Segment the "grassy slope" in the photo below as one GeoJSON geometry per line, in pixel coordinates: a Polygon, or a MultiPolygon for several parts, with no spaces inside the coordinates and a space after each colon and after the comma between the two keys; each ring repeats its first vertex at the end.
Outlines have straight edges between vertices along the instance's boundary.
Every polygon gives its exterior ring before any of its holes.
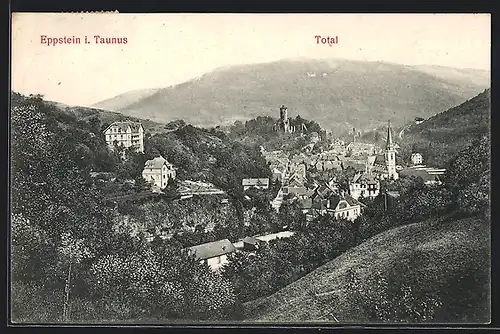
{"type": "Polygon", "coordinates": [[[277,118],[279,105],[284,104],[289,106],[290,116],[294,117],[298,114],[307,119],[317,120],[323,127],[330,129],[370,128],[387,123],[387,119],[392,119],[394,125],[401,125],[417,116],[428,117],[463,102],[489,86],[489,81],[483,79],[479,85],[472,80],[462,80],[463,76],[474,78],[483,74],[465,73],[458,79],[453,75],[432,74],[407,66],[389,63],[352,61],[337,59],[330,60],[311,60],[295,61],[285,60],[263,64],[234,66],[213,71],[193,80],[175,86],[162,89],[121,109],[124,114],[166,122],[181,118],[194,125],[211,126],[268,115],[277,118]],[[308,77],[307,72],[315,72],[317,77],[308,77]]]}
{"type": "Polygon", "coordinates": [[[361,276],[361,285],[367,284],[373,273],[379,271],[384,278],[395,274],[399,279],[413,283],[414,291],[435,287],[439,292],[444,305],[439,317],[442,321],[465,322],[487,322],[489,318],[489,288],[490,236],[489,227],[472,218],[449,222],[441,222],[433,220],[396,228],[380,234],[372,238],[271,296],[247,303],[246,308],[249,321],[268,322],[287,322],[322,321],[346,323],[351,322],[367,322],[367,316],[360,308],[359,302],[353,296],[353,291],[346,291],[346,272],[350,267],[361,276]],[[394,269],[394,264],[400,264],[399,269],[394,269]]]}

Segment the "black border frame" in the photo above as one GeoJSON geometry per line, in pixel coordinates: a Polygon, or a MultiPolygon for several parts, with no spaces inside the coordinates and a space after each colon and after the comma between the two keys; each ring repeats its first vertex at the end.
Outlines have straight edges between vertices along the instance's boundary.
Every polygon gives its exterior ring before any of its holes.
{"type": "MultiPolygon", "coordinates": [[[[9,109],[10,95],[10,44],[11,12],[84,12],[117,11],[121,13],[157,13],[166,12],[177,13],[181,12],[200,13],[208,12],[229,13],[285,13],[289,12],[320,13],[484,13],[491,13],[492,33],[491,60],[491,88],[493,92],[498,73],[497,69],[498,47],[494,37],[498,35],[499,25],[494,21],[493,1],[469,1],[459,2],[443,1],[439,2],[367,1],[354,1],[329,3],[325,1],[290,2],[278,1],[274,3],[255,1],[249,4],[235,1],[193,1],[158,1],[144,0],[135,2],[129,1],[100,1],[88,0],[82,4],[59,0],[9,0],[9,35],[7,39],[8,61],[8,85],[7,105],[9,109]]],[[[498,234],[499,227],[495,223],[498,209],[494,206],[496,194],[494,193],[496,178],[492,171],[491,195],[492,211],[491,255],[492,261],[491,289],[492,307],[492,323],[487,325],[426,325],[404,326],[393,325],[345,326],[306,324],[302,325],[258,324],[242,324],[226,325],[222,324],[172,325],[125,324],[121,325],[50,325],[46,324],[20,325],[10,323],[10,301],[7,297],[6,314],[6,325],[16,330],[46,327],[51,328],[74,328],[78,330],[85,327],[110,329],[115,328],[122,330],[127,328],[136,329],[156,328],[161,329],[189,331],[201,329],[205,331],[235,330],[295,330],[318,331],[332,329],[345,329],[356,330],[367,329],[406,330],[427,332],[436,330],[473,329],[486,330],[500,327],[500,320],[496,315],[500,309],[498,296],[500,279],[498,273],[500,249],[498,234]]],[[[1,151],[7,153],[5,177],[7,191],[5,203],[9,203],[10,154],[9,139],[10,108],[1,124],[7,127],[1,133],[5,136],[3,141],[6,145],[6,149],[1,151]]],[[[7,271],[5,278],[7,284],[10,272],[8,267],[9,263],[9,206],[7,206],[6,218],[5,257],[7,271]]],[[[491,112],[491,136],[495,138],[495,113],[491,112]]],[[[497,105],[495,94],[491,94],[492,112],[497,105]]],[[[491,163],[493,168],[496,155],[492,144],[491,163]]]]}

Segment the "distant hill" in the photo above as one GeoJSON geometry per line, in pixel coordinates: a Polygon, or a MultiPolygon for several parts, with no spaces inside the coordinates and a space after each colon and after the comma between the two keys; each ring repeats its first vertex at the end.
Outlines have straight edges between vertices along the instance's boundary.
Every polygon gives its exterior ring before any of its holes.
{"type": "Polygon", "coordinates": [[[102,124],[106,125],[116,121],[120,121],[129,120],[137,122],[141,122],[146,132],[152,133],[153,134],[167,131],[168,127],[164,124],[153,121],[125,115],[117,112],[114,112],[101,109],[77,106],[71,106],[53,101],[46,101],[46,103],[55,106],[59,112],[67,114],[76,117],[77,120],[87,121],[93,118],[98,118],[102,124]]]}
{"type": "Polygon", "coordinates": [[[148,97],[152,95],[160,89],[140,89],[142,90],[137,90],[124,93],[109,99],[103,100],[94,106],[102,109],[109,110],[113,111],[122,109],[137,101],[148,97]]]}
{"type": "Polygon", "coordinates": [[[447,162],[461,150],[468,146],[475,140],[485,135],[489,134],[490,128],[491,107],[490,100],[491,91],[488,89],[467,101],[457,106],[431,117],[420,124],[412,124],[404,133],[402,137],[402,145],[406,151],[414,151],[422,153],[424,157],[424,163],[436,165],[443,165],[447,162]]]}
{"type": "Polygon", "coordinates": [[[314,322],[369,323],[370,313],[376,311],[375,306],[392,311],[403,310],[403,306],[390,302],[384,306],[383,302],[389,293],[393,294],[399,286],[412,286],[411,295],[418,300],[430,302],[422,297],[431,294],[438,295],[441,305],[421,304],[407,296],[396,301],[407,306],[412,305],[421,312],[437,305],[436,318],[439,322],[467,323],[487,323],[490,319],[489,302],[490,288],[490,246],[489,227],[473,217],[456,221],[443,221],[432,219],[425,222],[402,226],[377,235],[295,282],[269,297],[246,303],[247,318],[249,322],[314,322]],[[355,273],[356,282],[352,283],[350,273],[355,273]]]}
{"type": "Polygon", "coordinates": [[[418,116],[425,118],[459,104],[490,86],[489,71],[473,70],[459,70],[445,67],[419,66],[414,67],[382,62],[367,62],[337,59],[321,60],[298,59],[294,60],[283,60],[269,63],[223,67],[184,83],[154,91],[134,91],[97,103],[95,107],[112,109],[126,115],[164,122],[180,119],[197,126],[212,126],[228,124],[238,120],[246,120],[261,116],[277,117],[280,104],[288,105],[290,117],[300,116],[318,122],[323,128],[340,131],[347,129],[371,129],[386,123],[390,118],[396,127],[418,116]]]}

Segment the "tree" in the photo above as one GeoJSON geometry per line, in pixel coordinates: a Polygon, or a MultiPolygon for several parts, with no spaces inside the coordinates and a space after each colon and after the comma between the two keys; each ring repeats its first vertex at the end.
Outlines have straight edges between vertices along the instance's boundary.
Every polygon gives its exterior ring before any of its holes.
{"type": "Polygon", "coordinates": [[[61,237],[61,245],[59,248],[60,255],[63,265],[67,265],[67,277],[65,285],[65,296],[63,312],[63,319],[68,322],[71,318],[71,307],[70,298],[72,282],[72,273],[74,265],[79,263],[83,260],[92,256],[88,248],[84,244],[84,239],[74,239],[70,233],[64,233],[61,237]]]}
{"type": "Polygon", "coordinates": [[[55,248],[45,231],[28,219],[21,213],[12,214],[11,225],[11,259],[12,279],[15,281],[28,281],[39,280],[44,278],[52,263],[55,263],[55,248]]]}

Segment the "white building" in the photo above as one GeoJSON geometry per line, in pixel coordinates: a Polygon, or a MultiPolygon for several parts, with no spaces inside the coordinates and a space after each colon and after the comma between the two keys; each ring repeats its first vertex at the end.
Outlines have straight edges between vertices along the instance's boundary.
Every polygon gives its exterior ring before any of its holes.
{"type": "Polygon", "coordinates": [[[269,178],[246,178],[248,179],[243,179],[242,182],[243,190],[246,190],[250,188],[264,189],[268,189],[269,187],[269,178]]]}
{"type": "Polygon", "coordinates": [[[346,194],[347,195],[336,196],[332,196],[329,200],[329,206],[327,212],[331,213],[338,219],[344,219],[348,220],[353,221],[362,214],[362,209],[365,205],[355,199],[351,196],[346,194]]]}
{"type": "Polygon", "coordinates": [[[167,185],[170,178],[175,179],[176,175],[175,167],[166,160],[162,155],[151,160],[146,161],[142,175],[145,180],[155,186],[163,190],[167,185]]]}
{"type": "Polygon", "coordinates": [[[374,198],[378,196],[380,191],[380,184],[379,180],[372,175],[364,173],[357,173],[353,178],[349,184],[349,192],[352,197],[357,200],[361,197],[368,198],[374,198]]]}
{"type": "Polygon", "coordinates": [[[220,269],[223,265],[229,262],[227,258],[228,255],[236,251],[235,247],[227,238],[222,240],[216,241],[190,247],[186,249],[188,255],[193,256],[202,263],[206,263],[212,270],[216,271],[220,269]]]}
{"type": "Polygon", "coordinates": [[[411,158],[412,164],[415,165],[419,165],[423,163],[423,158],[421,154],[419,153],[412,153],[411,158]]]}
{"type": "Polygon", "coordinates": [[[138,152],[144,153],[144,129],[141,123],[129,121],[119,121],[111,123],[104,131],[105,137],[106,142],[111,149],[113,148],[115,144],[119,146],[123,146],[125,148],[133,147],[138,152]]]}

